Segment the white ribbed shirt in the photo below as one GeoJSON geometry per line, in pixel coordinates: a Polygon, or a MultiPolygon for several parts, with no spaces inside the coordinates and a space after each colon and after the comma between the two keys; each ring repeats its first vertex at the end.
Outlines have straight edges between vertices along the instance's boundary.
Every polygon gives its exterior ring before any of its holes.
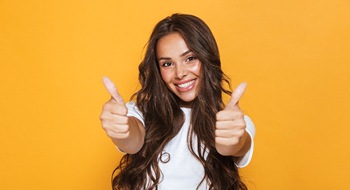
{"type": "MultiPolygon", "coordinates": [[[[202,179],[204,175],[204,170],[203,166],[191,153],[188,147],[187,142],[187,137],[190,125],[191,112],[191,108],[180,108],[184,113],[185,117],[185,121],[181,129],[177,135],[164,147],[163,154],[159,159],[165,161],[165,162],[160,161],[159,164],[160,169],[163,175],[160,183],[158,186],[158,190],[176,190],[180,189],[185,190],[189,190],[196,189],[202,179]]],[[[247,133],[251,136],[251,146],[249,150],[243,157],[236,165],[241,168],[248,165],[252,158],[254,146],[255,127],[253,123],[249,117],[245,115],[246,129],[247,133]]],[[[144,125],[144,120],[142,114],[137,107],[134,102],[127,102],[128,116],[132,116],[138,118],[144,125]]],[[[207,190],[207,185],[205,179],[198,190],[207,190]]],[[[192,142],[194,146],[198,142],[192,142]]],[[[193,141],[196,141],[196,138],[193,138],[193,141]]]]}

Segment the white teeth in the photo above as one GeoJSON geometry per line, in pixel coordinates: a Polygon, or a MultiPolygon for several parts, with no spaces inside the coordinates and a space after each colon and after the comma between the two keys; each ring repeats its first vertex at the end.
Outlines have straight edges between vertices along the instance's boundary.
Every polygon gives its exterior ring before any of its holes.
{"type": "Polygon", "coordinates": [[[181,88],[185,88],[191,85],[194,81],[195,80],[190,81],[182,84],[176,85],[181,88]]]}

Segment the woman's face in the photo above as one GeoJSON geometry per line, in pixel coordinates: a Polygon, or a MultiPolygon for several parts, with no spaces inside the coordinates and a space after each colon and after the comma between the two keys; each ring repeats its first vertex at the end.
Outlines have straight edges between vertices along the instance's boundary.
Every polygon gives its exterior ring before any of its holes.
{"type": "Polygon", "coordinates": [[[190,51],[181,35],[175,32],[176,33],[171,33],[159,39],[157,43],[156,48],[157,59],[159,66],[161,75],[163,80],[167,86],[169,90],[175,94],[178,98],[182,100],[181,105],[185,107],[190,107],[193,100],[196,98],[199,91],[201,62],[199,61],[194,53],[190,51]]]}

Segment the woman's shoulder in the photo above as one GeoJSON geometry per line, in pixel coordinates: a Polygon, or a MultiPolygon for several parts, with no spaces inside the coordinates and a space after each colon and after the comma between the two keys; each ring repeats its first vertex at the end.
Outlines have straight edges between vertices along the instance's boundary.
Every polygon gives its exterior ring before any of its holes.
{"type": "Polygon", "coordinates": [[[137,107],[135,102],[134,101],[130,101],[126,103],[127,108],[128,107],[132,107],[136,106],[137,107]]]}
{"type": "Polygon", "coordinates": [[[143,123],[144,119],[142,112],[141,112],[134,101],[130,101],[126,103],[126,106],[128,110],[128,114],[126,115],[136,117],[138,119],[143,123]]]}

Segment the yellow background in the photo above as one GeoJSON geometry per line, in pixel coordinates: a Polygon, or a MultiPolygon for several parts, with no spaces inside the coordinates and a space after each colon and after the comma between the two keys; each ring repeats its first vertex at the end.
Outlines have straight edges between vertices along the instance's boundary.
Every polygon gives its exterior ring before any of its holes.
{"type": "Polygon", "coordinates": [[[133,1],[53,0],[49,1],[35,0],[0,0],[0,189],[10,189],[93,190],[110,189],[110,176],[121,155],[106,136],[100,125],[99,116],[102,105],[109,97],[102,84],[101,78],[106,74],[115,82],[126,101],[138,87],[137,67],[142,57],[144,46],[155,23],[174,12],[195,14],[207,22],[216,37],[220,49],[224,70],[231,78],[234,86],[243,81],[247,81],[249,85],[241,104],[242,109],[255,121],[257,131],[255,153],[251,164],[240,172],[250,189],[266,190],[309,189],[350,189],[349,179],[350,175],[349,153],[350,139],[349,120],[350,70],[350,1],[344,0],[253,0],[219,1],[215,0],[197,1],[133,1]]]}

